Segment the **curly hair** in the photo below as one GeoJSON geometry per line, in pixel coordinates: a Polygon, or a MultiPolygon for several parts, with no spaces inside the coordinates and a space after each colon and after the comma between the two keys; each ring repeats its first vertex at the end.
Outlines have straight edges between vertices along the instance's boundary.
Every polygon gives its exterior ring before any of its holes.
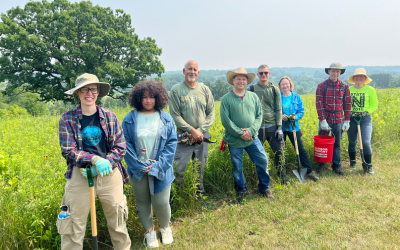
{"type": "Polygon", "coordinates": [[[139,111],[143,109],[142,102],[142,98],[146,91],[155,98],[155,104],[154,108],[157,110],[161,110],[167,107],[168,102],[169,98],[168,93],[162,82],[152,79],[144,80],[136,84],[134,88],[131,91],[128,97],[128,101],[129,105],[139,111]]]}

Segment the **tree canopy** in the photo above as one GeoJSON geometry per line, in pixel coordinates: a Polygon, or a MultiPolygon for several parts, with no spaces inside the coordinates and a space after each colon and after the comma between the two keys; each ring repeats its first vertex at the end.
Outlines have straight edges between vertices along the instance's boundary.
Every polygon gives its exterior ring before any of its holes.
{"type": "Polygon", "coordinates": [[[11,93],[18,89],[24,92],[30,92],[39,94],[39,100],[44,101],[62,100],[67,101],[73,101],[71,97],[63,93],[75,86],[75,78],[84,73],[96,74],[100,81],[109,82],[112,86],[109,96],[124,100],[127,95],[125,90],[133,87],[136,83],[152,74],[160,75],[164,72],[164,68],[159,59],[162,51],[156,44],[154,39],[148,37],[140,39],[131,25],[131,16],[118,9],[114,11],[110,8],[95,6],[89,1],[84,1],[77,3],[71,3],[66,0],[56,0],[49,2],[44,0],[40,2],[28,2],[24,8],[16,7],[1,15],[0,30],[0,81],[7,81],[6,93],[11,93]]]}

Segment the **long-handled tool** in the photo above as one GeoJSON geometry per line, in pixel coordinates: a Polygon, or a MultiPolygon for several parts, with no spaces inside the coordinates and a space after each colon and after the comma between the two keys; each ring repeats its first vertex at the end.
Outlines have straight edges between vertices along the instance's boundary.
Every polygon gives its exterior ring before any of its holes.
{"type": "Polygon", "coordinates": [[[91,226],[92,228],[92,249],[97,250],[98,250],[97,228],[96,219],[96,211],[95,202],[94,183],[94,177],[93,177],[90,169],[91,165],[88,164],[86,167],[87,169],[87,175],[89,187],[90,201],[91,226]]]}
{"type": "Polygon", "coordinates": [[[296,156],[297,154],[298,168],[294,170],[293,171],[293,172],[298,178],[301,183],[304,183],[305,181],[305,176],[307,172],[307,169],[301,167],[301,165],[299,153],[297,141],[297,137],[295,127],[295,119],[292,118],[294,114],[292,114],[289,119],[290,119],[290,123],[292,127],[294,140],[295,144],[296,156]]]}
{"type": "Polygon", "coordinates": [[[358,133],[358,137],[360,149],[360,153],[362,161],[365,164],[367,164],[364,158],[363,147],[361,132],[360,124],[363,117],[361,116],[353,116],[353,117],[357,124],[358,133]]]}

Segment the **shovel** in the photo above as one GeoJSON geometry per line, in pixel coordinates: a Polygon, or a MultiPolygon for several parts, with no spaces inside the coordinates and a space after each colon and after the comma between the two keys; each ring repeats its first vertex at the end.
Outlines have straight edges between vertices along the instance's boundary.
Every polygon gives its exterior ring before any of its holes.
{"type": "Polygon", "coordinates": [[[94,184],[94,178],[92,175],[90,170],[91,166],[91,165],[88,164],[86,167],[87,169],[87,175],[89,187],[90,199],[90,211],[91,217],[92,237],[92,249],[97,250],[98,250],[97,228],[96,219],[96,210],[95,203],[94,184]]]}
{"type": "Polygon", "coordinates": [[[360,148],[360,153],[362,161],[365,164],[369,164],[365,162],[363,150],[363,145],[362,141],[361,132],[360,124],[363,117],[361,116],[354,117],[356,116],[353,117],[357,124],[358,133],[358,137],[360,148]]]}
{"type": "MultiPolygon", "coordinates": [[[[294,170],[293,171],[293,172],[298,178],[301,183],[304,183],[305,181],[305,177],[307,170],[307,169],[301,167],[301,164],[299,154],[298,146],[297,141],[297,137],[295,127],[295,121],[294,119],[290,119],[291,127],[292,125],[293,135],[295,144],[296,156],[297,154],[298,168],[294,170]]],[[[292,117],[293,113],[291,116],[292,117]]]]}

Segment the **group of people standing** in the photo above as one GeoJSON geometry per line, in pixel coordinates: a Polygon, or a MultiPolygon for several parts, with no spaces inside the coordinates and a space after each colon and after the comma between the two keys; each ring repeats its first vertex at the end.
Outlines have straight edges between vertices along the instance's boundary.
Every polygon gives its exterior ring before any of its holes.
{"type": "MultiPolygon", "coordinates": [[[[107,95],[110,89],[110,83],[100,82],[95,75],[85,73],[77,78],[75,87],[65,93],[75,96],[80,105],[61,116],[59,126],[59,135],[62,154],[67,162],[65,193],[62,199],[62,207],[67,208],[68,217],[58,219],[57,227],[61,237],[62,249],[82,249],[89,207],[89,191],[87,187],[87,164],[92,166],[91,171],[94,176],[95,191],[104,211],[114,249],[129,249],[131,244],[126,225],[128,210],[126,198],[123,192],[123,185],[130,181],[134,195],[139,218],[145,230],[146,247],[153,248],[160,246],[153,223],[153,208],[160,225],[161,240],[163,244],[171,244],[173,240],[170,224],[171,210],[169,202],[172,182],[176,181],[179,189],[189,160],[200,163],[200,175],[198,189],[198,198],[201,202],[204,191],[203,178],[208,155],[209,129],[215,120],[214,99],[210,89],[196,80],[200,72],[197,62],[191,60],[186,63],[183,70],[186,79],[172,88],[169,94],[161,82],[154,80],[145,80],[137,84],[129,94],[128,103],[135,109],[126,115],[121,125],[114,113],[96,105],[96,99],[107,95]],[[169,105],[170,114],[161,111],[169,105]],[[175,181],[173,161],[177,162],[175,181]],[[129,168],[125,169],[121,162],[123,158],[129,168]]],[[[258,69],[259,82],[246,89],[256,76],[242,68],[227,73],[227,81],[234,86],[233,90],[222,97],[220,111],[222,123],[225,129],[223,140],[229,147],[238,202],[243,202],[247,189],[242,167],[243,149],[256,165],[260,195],[270,198],[274,197],[270,189],[270,178],[268,170],[268,159],[263,146],[267,140],[274,153],[276,170],[283,184],[288,184],[283,148],[286,137],[294,144],[293,130],[289,123],[294,121],[301,163],[307,170],[307,177],[315,181],[319,179],[314,171],[301,140],[302,135],[298,121],[304,116],[304,107],[300,96],[293,92],[293,83],[289,77],[282,77],[277,87],[268,81],[270,74],[269,66],[263,64],[258,69]]],[[[362,137],[367,165],[363,164],[364,172],[372,173],[370,142],[372,129],[371,114],[378,106],[374,88],[365,85],[372,81],[363,69],[358,69],[348,81],[356,85],[351,87],[337,78],[344,70],[337,62],[325,70],[330,76],[328,80],[318,85],[317,94],[317,107],[321,134],[331,131],[335,134],[335,148],[332,168],[336,174],[343,174],[340,165],[340,144],[342,128],[348,132],[351,167],[355,169],[356,161],[357,125],[351,119],[351,114],[361,115],[362,137]]],[[[323,170],[323,164],[317,170],[323,170]]]]}

